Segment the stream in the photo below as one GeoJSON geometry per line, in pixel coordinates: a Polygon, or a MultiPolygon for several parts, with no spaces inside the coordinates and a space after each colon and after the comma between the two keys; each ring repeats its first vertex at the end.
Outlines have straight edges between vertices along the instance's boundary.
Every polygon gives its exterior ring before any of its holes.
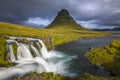
{"type": "Polygon", "coordinates": [[[110,36],[112,37],[106,37],[87,39],[79,40],[60,45],[54,48],[53,50],[49,51],[47,50],[45,45],[42,40],[34,38],[15,37],[9,37],[11,38],[5,41],[7,41],[8,51],[7,56],[9,61],[13,63],[16,63],[16,65],[8,68],[6,67],[1,67],[0,70],[0,80],[7,80],[11,79],[11,77],[15,76],[19,77],[23,76],[28,73],[35,72],[39,73],[46,72],[52,72],[55,74],[60,74],[70,76],[79,76],[83,74],[84,73],[89,73],[93,75],[108,77],[110,76],[108,72],[104,71],[104,69],[102,66],[97,69],[94,68],[94,67],[89,60],[85,57],[85,53],[89,51],[91,47],[93,48],[97,48],[102,47],[108,44],[113,40],[120,40],[120,37],[110,36]],[[13,47],[13,43],[16,43],[17,47],[17,51],[16,55],[14,54],[13,47]],[[24,43],[19,41],[22,40],[26,40],[30,43],[24,43]]]}

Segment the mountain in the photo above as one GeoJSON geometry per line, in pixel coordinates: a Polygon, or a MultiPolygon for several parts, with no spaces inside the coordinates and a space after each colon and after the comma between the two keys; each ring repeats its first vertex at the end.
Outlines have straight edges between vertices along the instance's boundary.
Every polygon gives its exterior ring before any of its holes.
{"type": "Polygon", "coordinates": [[[81,25],[77,24],[75,20],[74,20],[66,9],[63,9],[59,12],[58,13],[56,17],[51,24],[46,27],[46,28],[51,29],[73,29],[74,30],[75,29],[80,30],[78,29],[82,30],[85,30],[81,25]]]}

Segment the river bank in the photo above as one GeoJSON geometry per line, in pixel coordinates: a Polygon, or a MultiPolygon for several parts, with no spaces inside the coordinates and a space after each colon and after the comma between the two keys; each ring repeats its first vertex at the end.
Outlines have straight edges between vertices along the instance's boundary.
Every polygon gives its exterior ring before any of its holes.
{"type": "Polygon", "coordinates": [[[104,32],[99,32],[88,30],[63,30],[65,29],[61,30],[48,29],[44,29],[31,27],[12,24],[3,22],[0,22],[0,29],[1,27],[0,32],[0,65],[3,66],[11,66],[11,62],[10,64],[5,58],[6,54],[6,48],[7,50],[6,43],[6,39],[8,39],[10,35],[11,36],[26,37],[31,37],[36,38],[43,39],[43,40],[47,47],[49,47],[48,39],[51,37],[53,37],[54,40],[52,44],[54,45],[52,46],[56,46],[61,44],[70,42],[75,40],[87,38],[99,37],[109,35],[111,34],[105,32],[103,33],[104,32]]]}
{"type": "MultiPolygon", "coordinates": [[[[39,74],[33,73],[29,74],[24,77],[18,79],[18,78],[16,79],[21,80],[28,80],[30,77],[32,80],[36,79],[37,80],[41,79],[46,80],[51,80],[49,79],[56,80],[88,80],[86,79],[91,80],[119,80],[120,78],[118,77],[112,77],[109,73],[104,70],[104,68],[97,68],[97,70],[85,56],[85,53],[89,51],[91,46],[95,49],[98,48],[102,47],[108,44],[114,40],[120,40],[120,38],[116,37],[111,36],[113,37],[108,37],[98,38],[88,39],[80,40],[72,42],[57,46],[54,50],[56,51],[60,51],[62,55],[63,54],[66,54],[70,56],[71,55],[73,56],[78,55],[76,56],[78,57],[74,58],[66,63],[63,64],[67,64],[67,68],[69,68],[65,70],[69,73],[66,74],[68,75],[70,76],[59,75],[57,75],[53,76],[53,73],[45,73],[39,74]],[[69,77],[71,76],[70,75],[75,76],[73,77],[69,77]]],[[[67,60],[67,57],[66,58],[67,60]]]]}

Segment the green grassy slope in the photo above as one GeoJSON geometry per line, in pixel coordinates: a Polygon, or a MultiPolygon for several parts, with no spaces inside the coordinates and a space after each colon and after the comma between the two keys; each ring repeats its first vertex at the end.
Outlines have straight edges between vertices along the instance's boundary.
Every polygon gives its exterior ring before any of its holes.
{"type": "Polygon", "coordinates": [[[54,39],[53,45],[55,45],[53,46],[68,42],[76,40],[83,38],[99,37],[102,36],[107,35],[107,33],[102,33],[93,31],[81,30],[67,30],[69,31],[63,30],[47,29],[34,28],[32,27],[24,26],[13,24],[2,22],[0,22],[0,64],[3,65],[1,64],[5,64],[8,62],[3,58],[5,57],[6,47],[6,41],[5,41],[10,35],[15,36],[31,37],[35,37],[44,39],[44,42],[46,42],[45,39],[46,41],[49,37],[53,37],[54,39]]]}
{"type": "Polygon", "coordinates": [[[3,36],[6,37],[11,36],[9,35],[15,36],[19,36],[32,37],[43,38],[54,37],[54,45],[56,45],[67,42],[79,39],[79,38],[88,37],[98,37],[98,35],[99,33],[99,36],[103,36],[107,34],[108,33],[103,33],[105,34],[98,32],[93,31],[81,30],[73,30],[75,29],[67,31],[65,29],[63,30],[45,29],[37,28],[32,27],[24,26],[13,24],[2,22],[0,22],[0,36],[3,37],[3,36]]]}
{"type": "Polygon", "coordinates": [[[77,24],[75,20],[71,17],[68,11],[64,9],[62,9],[58,14],[51,24],[46,27],[46,28],[51,29],[57,29],[62,30],[60,29],[65,30],[63,29],[68,30],[74,30],[72,29],[77,30],[86,30],[88,29],[84,29],[81,25],[77,24]]]}

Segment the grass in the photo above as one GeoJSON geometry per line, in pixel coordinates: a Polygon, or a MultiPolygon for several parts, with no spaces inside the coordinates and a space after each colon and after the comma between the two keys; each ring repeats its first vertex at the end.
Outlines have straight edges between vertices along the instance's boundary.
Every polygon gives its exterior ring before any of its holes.
{"type": "MultiPolygon", "coordinates": [[[[8,61],[5,58],[5,51],[7,50],[6,47],[6,41],[4,40],[8,39],[9,36],[18,36],[29,37],[42,38],[45,43],[47,44],[47,39],[48,41],[49,37],[53,37],[54,39],[53,45],[55,46],[61,44],[76,40],[84,38],[100,37],[103,36],[108,35],[108,33],[103,33],[87,30],[79,30],[75,29],[69,30],[69,29],[67,30],[63,28],[59,29],[44,29],[25,26],[24,26],[13,24],[2,22],[0,22],[0,56],[1,54],[0,59],[0,64],[7,64],[3,62],[7,61],[6,62],[8,61]]],[[[50,44],[46,45],[49,46],[49,45],[50,44]]]]}
{"type": "Polygon", "coordinates": [[[81,26],[82,25],[77,24],[75,20],[71,17],[68,11],[62,10],[61,10],[51,24],[46,27],[46,28],[51,29],[56,29],[69,30],[75,30],[73,29],[80,30],[87,30],[85,29],[81,26]]]}
{"type": "Polygon", "coordinates": [[[104,78],[105,77],[94,76],[87,73],[86,73],[79,77],[73,77],[65,76],[57,74],[55,75],[52,73],[40,73],[42,74],[34,73],[29,73],[31,74],[27,74],[26,76],[19,78],[14,78],[11,80],[120,80],[120,78],[118,77],[104,78]]]}
{"type": "Polygon", "coordinates": [[[120,40],[114,40],[111,44],[107,45],[102,48],[99,48],[90,50],[90,52],[86,53],[86,55],[88,58],[92,63],[93,64],[97,65],[101,65],[104,66],[105,70],[109,71],[112,75],[116,76],[120,76],[120,40]]]}

